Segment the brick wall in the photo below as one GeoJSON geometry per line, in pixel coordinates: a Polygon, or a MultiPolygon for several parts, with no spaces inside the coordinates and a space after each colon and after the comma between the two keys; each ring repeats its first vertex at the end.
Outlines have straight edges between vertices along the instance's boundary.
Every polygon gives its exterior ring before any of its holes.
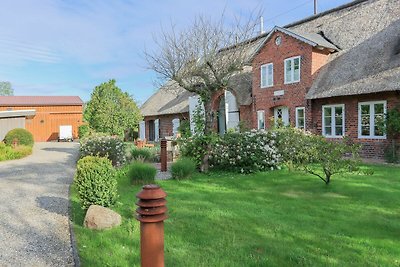
{"type": "Polygon", "coordinates": [[[271,126],[271,119],[274,114],[274,108],[280,106],[286,106],[289,110],[289,121],[292,126],[295,126],[295,107],[306,107],[306,117],[311,117],[311,112],[305,96],[312,83],[314,74],[326,63],[329,53],[323,50],[314,49],[309,45],[283,33],[279,32],[275,32],[256,56],[253,61],[253,87],[254,107],[252,123],[255,129],[257,126],[257,110],[265,110],[266,122],[267,128],[271,126]],[[292,84],[284,84],[284,60],[296,56],[301,56],[300,75],[300,81],[292,84]],[[261,76],[260,71],[261,64],[273,63],[273,87],[261,88],[260,83],[261,76]],[[279,35],[282,39],[280,46],[275,44],[275,40],[279,35]],[[285,95],[275,96],[273,92],[283,90],[285,95]]]}
{"type": "MultiPolygon", "coordinates": [[[[322,105],[339,104],[345,104],[345,135],[350,137],[354,142],[362,144],[361,156],[368,158],[383,158],[384,152],[384,148],[392,141],[389,139],[358,139],[358,102],[376,101],[387,100],[387,109],[390,109],[400,103],[400,97],[398,93],[392,92],[384,92],[386,93],[369,94],[365,95],[347,96],[313,100],[312,107],[312,121],[310,130],[318,134],[322,134],[322,105]]],[[[397,140],[398,143],[400,140],[397,140]]]]}
{"type": "Polygon", "coordinates": [[[145,127],[146,135],[146,139],[149,140],[149,125],[150,121],[154,120],[159,119],[159,137],[162,138],[168,136],[173,136],[173,127],[172,120],[178,118],[182,121],[183,120],[189,120],[189,114],[187,111],[186,113],[174,114],[163,115],[157,116],[146,116],[144,119],[145,123],[146,123],[145,127]]]}

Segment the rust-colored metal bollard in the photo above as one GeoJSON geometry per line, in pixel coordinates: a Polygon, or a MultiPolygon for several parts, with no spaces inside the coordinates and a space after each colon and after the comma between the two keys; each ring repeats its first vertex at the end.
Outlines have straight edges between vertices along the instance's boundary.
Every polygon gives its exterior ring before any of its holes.
{"type": "Polygon", "coordinates": [[[167,141],[164,137],[161,141],[160,147],[161,147],[160,155],[161,165],[161,172],[166,172],[167,170],[167,141]]]}
{"type": "Polygon", "coordinates": [[[141,241],[141,267],[164,267],[164,220],[168,218],[166,214],[167,210],[165,197],[168,195],[157,185],[151,184],[143,186],[143,188],[136,196],[140,200],[135,204],[139,206],[136,211],[137,213],[136,219],[140,221],[141,241]]]}

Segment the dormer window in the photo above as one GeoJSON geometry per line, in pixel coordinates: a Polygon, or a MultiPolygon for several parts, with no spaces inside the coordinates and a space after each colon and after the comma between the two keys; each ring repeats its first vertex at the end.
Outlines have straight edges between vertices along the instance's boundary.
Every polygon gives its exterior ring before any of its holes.
{"type": "Polygon", "coordinates": [[[261,88],[264,88],[273,86],[273,63],[269,63],[261,66],[261,88]]]}
{"type": "Polygon", "coordinates": [[[288,84],[298,82],[300,81],[300,66],[301,62],[300,60],[300,56],[296,56],[291,58],[285,59],[284,64],[284,78],[285,84],[288,84]]]}

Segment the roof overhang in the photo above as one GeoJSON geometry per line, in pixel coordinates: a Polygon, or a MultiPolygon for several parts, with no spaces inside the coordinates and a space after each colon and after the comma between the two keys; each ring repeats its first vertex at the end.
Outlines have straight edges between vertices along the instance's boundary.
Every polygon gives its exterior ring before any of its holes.
{"type": "MultiPolygon", "coordinates": [[[[326,49],[331,53],[338,51],[338,50],[333,44],[330,47],[319,44],[314,41],[309,39],[306,37],[294,32],[284,28],[277,26],[275,26],[267,35],[264,40],[260,43],[259,47],[256,50],[252,57],[253,58],[260,50],[271,38],[275,32],[280,32],[287,35],[292,37],[313,47],[320,50],[326,49]]],[[[322,35],[321,38],[323,38],[322,35]]]]}
{"type": "Polygon", "coordinates": [[[22,117],[29,118],[29,119],[34,117],[36,113],[36,110],[14,110],[10,111],[0,111],[0,118],[9,118],[22,117]]]}

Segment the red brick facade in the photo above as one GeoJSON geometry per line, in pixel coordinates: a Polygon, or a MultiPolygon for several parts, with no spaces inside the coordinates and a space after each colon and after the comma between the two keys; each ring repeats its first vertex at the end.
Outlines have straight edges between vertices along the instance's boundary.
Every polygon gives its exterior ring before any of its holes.
{"type": "Polygon", "coordinates": [[[345,108],[345,135],[350,137],[354,142],[362,144],[362,149],[361,153],[363,157],[370,158],[383,158],[384,152],[384,148],[388,145],[391,140],[389,138],[385,139],[378,139],[358,138],[358,103],[372,101],[387,101],[387,109],[393,108],[400,103],[400,98],[398,93],[392,92],[388,92],[384,93],[350,96],[335,97],[331,98],[314,100],[312,104],[312,122],[310,130],[318,134],[322,134],[322,105],[329,105],[344,104],[345,108]]]}
{"type": "MultiPolygon", "coordinates": [[[[322,47],[316,48],[311,45],[279,31],[275,31],[252,60],[253,75],[252,82],[252,104],[247,106],[239,105],[240,121],[250,128],[258,128],[257,111],[264,111],[266,128],[271,128],[275,107],[288,107],[289,122],[291,126],[296,126],[296,107],[305,107],[305,129],[322,135],[322,113],[323,105],[344,105],[344,135],[350,137],[354,142],[362,144],[362,157],[383,158],[384,150],[391,140],[385,138],[377,139],[360,138],[358,133],[359,121],[359,103],[371,101],[386,101],[386,109],[392,108],[400,103],[400,92],[387,92],[372,94],[336,97],[321,99],[307,100],[306,95],[322,67],[327,63],[331,53],[322,47]],[[285,58],[300,57],[300,81],[285,84],[285,58]],[[261,88],[261,66],[273,62],[273,86],[261,88]],[[278,36],[282,39],[280,43],[274,42],[278,36]]],[[[166,115],[154,117],[146,117],[146,137],[149,136],[149,120],[160,119],[160,138],[172,135],[172,120],[176,118],[183,119],[189,119],[189,113],[175,115],[166,115]]],[[[219,101],[225,92],[221,91],[215,94],[212,100],[212,107],[216,112],[219,107],[219,101]]],[[[217,121],[214,126],[217,127],[217,121]]]]}
{"type": "Polygon", "coordinates": [[[274,107],[284,106],[289,108],[289,122],[295,127],[295,107],[305,107],[306,113],[306,118],[310,117],[311,113],[305,97],[308,90],[311,87],[313,79],[313,74],[317,73],[318,69],[324,65],[328,57],[328,53],[323,50],[318,50],[307,44],[290,36],[284,34],[280,32],[275,32],[256,56],[252,62],[253,72],[253,96],[254,102],[253,123],[253,127],[257,128],[257,110],[265,110],[265,119],[267,128],[271,127],[271,118],[274,116],[274,107]],[[284,83],[284,59],[300,56],[300,81],[298,82],[287,84],[284,83]],[[273,86],[264,88],[261,88],[261,66],[269,63],[273,63],[273,86]],[[275,40],[278,36],[281,37],[281,44],[276,46],[275,40]],[[278,91],[283,91],[284,95],[276,96],[273,94],[278,91]]]}
{"type": "Polygon", "coordinates": [[[305,118],[306,129],[318,134],[322,134],[322,105],[344,104],[345,110],[344,116],[345,120],[345,135],[350,137],[354,142],[362,144],[361,156],[372,158],[382,158],[384,153],[384,149],[391,140],[385,139],[375,139],[359,138],[358,133],[358,106],[359,102],[375,101],[386,101],[387,105],[387,110],[400,103],[400,98],[398,93],[390,92],[375,94],[335,97],[323,99],[310,100],[306,100],[306,95],[314,80],[317,77],[319,69],[326,64],[330,54],[327,50],[321,50],[314,48],[310,45],[278,31],[273,34],[255,57],[252,63],[253,71],[253,90],[252,127],[257,129],[257,110],[264,110],[265,114],[265,121],[267,130],[271,125],[275,107],[283,106],[288,107],[289,115],[289,122],[291,126],[295,126],[295,113],[296,107],[305,107],[305,118]],[[284,60],[296,56],[301,56],[300,75],[300,81],[295,83],[287,84],[284,83],[284,60]],[[264,88],[261,88],[261,66],[269,63],[273,63],[273,86],[264,88]],[[275,40],[279,35],[281,38],[281,45],[275,44],[275,40]],[[285,94],[278,96],[274,95],[274,92],[283,90],[285,94]]]}
{"type": "Polygon", "coordinates": [[[188,112],[186,113],[177,114],[173,114],[154,116],[146,116],[144,120],[145,122],[145,132],[146,140],[151,140],[150,135],[150,131],[151,127],[150,125],[154,120],[159,119],[159,138],[162,138],[168,136],[173,136],[173,125],[172,120],[177,118],[181,120],[179,121],[185,120],[189,120],[189,114],[188,112]]]}

